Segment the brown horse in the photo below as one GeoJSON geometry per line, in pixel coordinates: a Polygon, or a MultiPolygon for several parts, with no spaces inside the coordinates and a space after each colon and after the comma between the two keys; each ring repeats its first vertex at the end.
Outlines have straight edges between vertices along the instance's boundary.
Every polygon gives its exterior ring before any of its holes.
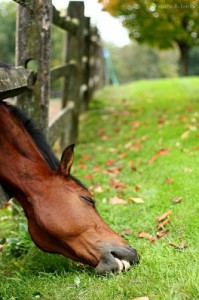
{"type": "Polygon", "coordinates": [[[100,217],[95,206],[95,202],[87,188],[70,173],[71,166],[73,162],[74,154],[73,150],[74,145],[67,147],[63,153],[60,163],[51,151],[49,146],[41,132],[35,128],[32,122],[15,107],[1,102],[0,105],[0,182],[9,194],[14,197],[19,201],[23,208],[28,221],[29,232],[34,243],[41,249],[48,252],[61,254],[76,261],[95,267],[98,274],[102,274],[120,269],[126,269],[130,264],[134,264],[138,262],[138,257],[135,249],[127,245],[127,242],[110,228],[100,217]]]}

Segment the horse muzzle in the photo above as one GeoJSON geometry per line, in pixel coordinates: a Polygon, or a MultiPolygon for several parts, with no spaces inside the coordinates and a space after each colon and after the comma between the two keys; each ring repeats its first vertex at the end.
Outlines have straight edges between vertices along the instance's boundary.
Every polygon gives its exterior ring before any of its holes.
{"type": "Polygon", "coordinates": [[[128,270],[132,264],[133,265],[139,263],[139,258],[135,249],[130,246],[122,247],[115,246],[111,246],[108,250],[108,252],[105,248],[103,254],[101,257],[100,261],[96,267],[96,273],[100,275],[104,275],[111,272],[114,273],[118,273],[122,271],[128,270]]]}

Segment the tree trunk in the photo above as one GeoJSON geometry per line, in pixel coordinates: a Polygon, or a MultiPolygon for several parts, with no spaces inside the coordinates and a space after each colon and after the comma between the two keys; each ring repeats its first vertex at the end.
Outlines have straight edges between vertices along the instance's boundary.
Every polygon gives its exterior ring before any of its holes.
{"type": "Polygon", "coordinates": [[[188,76],[188,69],[189,55],[189,51],[190,47],[186,44],[182,43],[178,43],[178,45],[180,52],[179,66],[180,68],[180,76],[188,76]]]}

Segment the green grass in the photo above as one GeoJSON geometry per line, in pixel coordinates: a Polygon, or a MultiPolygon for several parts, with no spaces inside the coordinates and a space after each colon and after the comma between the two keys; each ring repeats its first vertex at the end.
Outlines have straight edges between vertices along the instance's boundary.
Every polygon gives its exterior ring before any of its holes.
{"type": "Polygon", "coordinates": [[[24,217],[17,217],[15,221],[10,218],[10,208],[0,210],[0,218],[7,216],[7,219],[0,220],[0,236],[2,244],[6,238],[10,238],[0,257],[0,299],[5,300],[50,299],[48,300],[79,299],[83,300],[100,299],[129,300],[142,296],[149,296],[151,300],[184,300],[199,299],[199,278],[198,265],[199,249],[198,245],[199,237],[199,190],[198,186],[199,172],[199,134],[198,130],[199,102],[199,78],[184,78],[149,81],[142,81],[115,88],[107,88],[99,92],[91,104],[90,110],[81,117],[80,134],[79,144],[76,148],[76,157],[73,170],[75,175],[89,186],[99,184],[101,188],[101,193],[95,192],[95,196],[100,214],[117,232],[121,232],[125,229],[133,229],[133,233],[125,237],[137,250],[141,258],[139,265],[133,268],[128,272],[115,276],[100,277],[96,275],[93,269],[85,266],[78,265],[60,256],[43,253],[33,245],[23,228],[24,217]],[[157,223],[155,218],[171,209],[170,222],[164,227],[170,231],[163,237],[152,243],[147,239],[138,238],[138,232],[143,231],[155,235],[158,231],[156,227],[157,223]],[[114,205],[108,202],[114,195],[126,200],[130,197],[138,197],[144,200],[144,204],[136,204],[128,201],[126,205],[114,205]],[[169,241],[180,245],[183,239],[188,245],[186,249],[179,251],[169,245],[169,241]],[[127,187],[118,191],[110,184],[110,180],[118,180],[127,187]],[[148,163],[160,149],[167,149],[167,154],[159,155],[153,163],[148,163]],[[111,178],[110,167],[119,170],[116,177],[111,178]],[[182,201],[176,205],[170,200],[176,197],[182,197],[182,201]],[[167,182],[168,178],[173,180],[172,184],[167,182]]]}

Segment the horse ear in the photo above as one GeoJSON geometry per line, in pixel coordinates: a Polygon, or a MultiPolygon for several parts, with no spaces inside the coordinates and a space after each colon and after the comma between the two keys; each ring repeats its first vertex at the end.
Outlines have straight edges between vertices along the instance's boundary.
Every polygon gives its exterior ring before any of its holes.
{"type": "Polygon", "coordinates": [[[65,148],[65,150],[63,152],[61,159],[61,161],[58,169],[58,173],[59,173],[65,176],[69,175],[71,167],[73,162],[74,156],[74,148],[75,144],[72,144],[65,148]]]}

